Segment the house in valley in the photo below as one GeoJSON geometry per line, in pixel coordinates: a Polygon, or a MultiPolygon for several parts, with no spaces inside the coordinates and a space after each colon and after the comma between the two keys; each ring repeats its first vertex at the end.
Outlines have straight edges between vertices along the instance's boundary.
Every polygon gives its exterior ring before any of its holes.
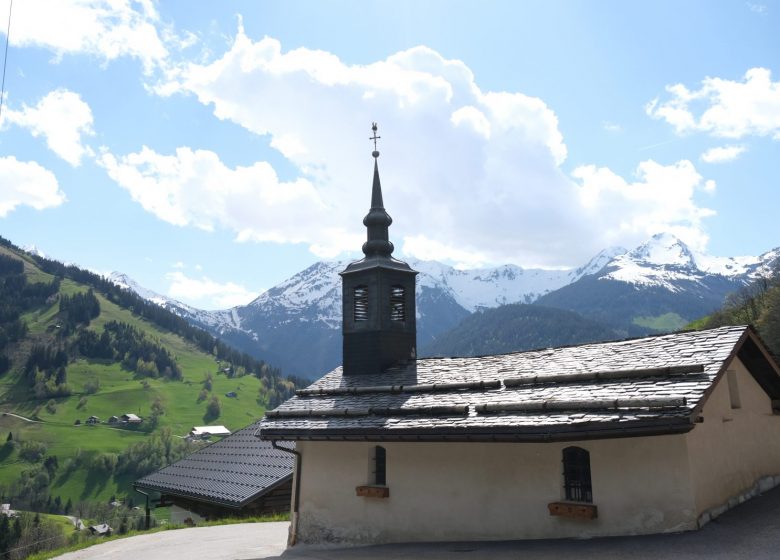
{"type": "Polygon", "coordinates": [[[120,416],[120,422],[128,424],[139,424],[143,422],[142,418],[135,414],[131,413],[125,413],[120,416]]]}
{"type": "Polygon", "coordinates": [[[220,425],[213,426],[196,426],[191,429],[188,437],[198,439],[208,438],[208,437],[213,435],[218,436],[227,436],[231,434],[230,430],[224,426],[220,425]]]}
{"type": "Polygon", "coordinates": [[[90,526],[89,530],[92,535],[101,536],[111,536],[113,530],[108,524],[104,523],[90,526]]]}
{"type": "Polygon", "coordinates": [[[739,326],[490,356],[416,359],[415,271],[394,257],[387,231],[392,221],[384,208],[377,162],[378,152],[374,151],[375,164],[364,257],[343,271],[343,364],[264,416],[256,435],[279,446],[295,444],[295,470],[292,503],[291,543],[369,543],[416,541],[493,540],[649,534],[697,529],[723,511],[780,483],[780,370],[751,326],[739,326]]]}
{"type": "Polygon", "coordinates": [[[171,515],[174,522],[182,522],[188,518],[196,522],[202,519],[250,516],[285,512],[289,511],[291,500],[293,455],[287,451],[275,449],[270,442],[263,441],[253,437],[258,425],[253,424],[205,447],[176,462],[136,481],[133,487],[144,493],[160,493],[160,505],[172,505],[171,515]]]}

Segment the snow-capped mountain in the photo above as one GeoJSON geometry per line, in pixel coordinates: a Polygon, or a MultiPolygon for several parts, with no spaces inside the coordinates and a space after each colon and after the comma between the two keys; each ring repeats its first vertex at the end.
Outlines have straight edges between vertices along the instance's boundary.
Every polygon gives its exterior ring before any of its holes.
{"type": "Polygon", "coordinates": [[[652,330],[678,328],[697,318],[705,315],[722,305],[726,296],[760,276],[768,274],[780,260],[780,248],[769,251],[757,257],[716,257],[692,251],[684,242],[669,234],[658,234],[640,246],[615,257],[596,273],[584,276],[578,280],[536,300],[541,304],[574,311],[592,319],[624,329],[629,334],[652,330]]]}
{"type": "Polygon", "coordinates": [[[660,286],[672,291],[679,291],[682,282],[687,281],[699,282],[708,276],[717,275],[742,281],[753,279],[761,270],[768,271],[766,267],[772,260],[773,251],[758,257],[716,257],[692,251],[686,244],[671,234],[657,234],[648,241],[633,250],[618,255],[607,264],[608,272],[601,277],[605,280],[616,280],[637,285],[660,286]]]}
{"type": "MultiPolygon", "coordinates": [[[[410,260],[410,265],[419,272],[416,287],[418,347],[422,348],[474,311],[512,303],[538,303],[577,312],[584,316],[619,328],[626,334],[639,334],[666,325],[652,321],[671,313],[671,327],[680,326],[719,307],[727,295],[761,274],[766,274],[780,257],[780,247],[757,257],[714,257],[694,252],[676,237],[660,233],[631,251],[618,247],[603,250],[580,268],[568,270],[524,269],[514,265],[468,270],[459,270],[439,262],[410,260]]],[[[341,359],[341,283],[339,274],[349,261],[329,261],[316,263],[263,293],[249,304],[222,311],[203,311],[142,288],[126,276],[114,273],[112,280],[223,338],[234,345],[279,366],[287,373],[313,377],[339,364],[341,359]]]]}
{"type": "Polygon", "coordinates": [[[197,325],[214,331],[222,335],[226,329],[235,330],[240,330],[240,323],[234,309],[214,311],[201,310],[174,299],[159,294],[140,285],[126,274],[114,271],[106,278],[119,287],[133,292],[146,300],[156,304],[197,325]]]}

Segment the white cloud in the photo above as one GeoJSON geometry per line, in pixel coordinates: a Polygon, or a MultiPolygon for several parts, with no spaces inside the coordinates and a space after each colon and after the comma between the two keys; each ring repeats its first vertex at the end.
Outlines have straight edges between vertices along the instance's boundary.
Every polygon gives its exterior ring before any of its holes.
{"type": "Polygon", "coordinates": [[[613,133],[619,133],[623,131],[621,124],[613,123],[605,120],[602,124],[603,129],[608,132],[613,133]]]}
{"type": "Polygon", "coordinates": [[[26,205],[38,210],[58,206],[66,200],[65,196],[60,189],[56,178],[53,173],[35,162],[23,162],[18,160],[13,156],[0,157],[0,217],[4,217],[19,206],[26,205]]]}
{"type": "Polygon", "coordinates": [[[79,94],[63,89],[57,89],[47,94],[33,108],[26,105],[20,110],[7,110],[3,113],[5,122],[29,129],[33,137],[43,136],[49,148],[60,157],[75,167],[80,165],[82,157],[94,155],[93,151],[83,143],[83,136],[94,135],[92,113],[88,104],[82,100],[79,94]]]}
{"type": "Polygon", "coordinates": [[[753,12],[763,16],[767,14],[768,10],[767,6],[763,4],[758,4],[749,2],[745,2],[751,12],[753,12]]]}
{"type": "Polygon", "coordinates": [[[677,133],[706,132],[716,137],[737,138],[748,136],[771,136],[776,140],[780,140],[780,82],[772,82],[770,69],[754,68],[747,71],[742,81],[733,81],[720,78],[705,78],[700,89],[692,91],[681,83],[666,88],[671,98],[665,101],[654,100],[647,105],[646,112],[651,117],[664,120],[675,128],[677,133]]]}
{"type": "Polygon", "coordinates": [[[701,156],[702,161],[709,163],[723,163],[735,160],[748,149],[742,145],[727,145],[729,146],[714,147],[707,150],[701,156]]]}
{"type": "MultiPolygon", "coordinates": [[[[11,44],[17,47],[34,46],[49,49],[59,58],[66,54],[89,54],[109,62],[124,55],[140,59],[147,73],[168,56],[168,46],[178,44],[184,46],[193,39],[190,35],[181,40],[172,31],[161,24],[158,14],[151,0],[24,0],[14,4],[12,29],[10,35],[11,44]]],[[[7,14],[10,0],[0,0],[0,13],[7,14]]]]}
{"type": "Polygon", "coordinates": [[[328,257],[334,256],[331,247],[342,243],[347,235],[343,228],[333,228],[331,232],[322,228],[321,217],[331,210],[308,179],[299,179],[289,182],[280,181],[274,169],[267,162],[259,162],[249,167],[228,168],[213,151],[193,150],[187,147],[177,148],[175,155],[162,155],[144,146],[141,151],[118,158],[106,151],[97,160],[107,171],[110,177],[129,192],[134,200],[160,219],[178,226],[192,226],[209,231],[219,227],[234,231],[238,241],[259,241],[309,243],[319,256],[328,257]]]}
{"type": "Polygon", "coordinates": [[[692,247],[702,251],[705,247],[708,239],[701,226],[702,219],[714,215],[714,211],[697,205],[694,201],[694,195],[697,190],[712,192],[715,187],[714,181],[705,181],[690,161],[684,160],[672,165],[664,166],[652,160],[645,160],[638,165],[635,182],[629,182],[609,169],[590,165],[577,167],[572,174],[579,182],[579,197],[584,209],[594,211],[604,218],[610,232],[618,238],[641,238],[663,231],[677,235],[692,247]]]}
{"type": "MultiPolygon", "coordinates": [[[[238,239],[307,244],[314,253],[324,257],[359,248],[366,234],[360,222],[369,207],[373,147],[368,141],[371,121],[379,121],[381,174],[386,208],[395,219],[390,236],[409,256],[449,259],[459,263],[530,262],[549,267],[578,264],[605,246],[641,241],[648,227],[638,227],[639,222],[696,228],[702,225],[690,189],[682,188],[667,204],[662,199],[683,180],[682,173],[668,173],[669,185],[659,189],[655,182],[643,181],[596,196],[582,197],[583,186],[560,169],[568,154],[555,112],[540,99],[517,92],[482,91],[470,69],[462,61],[446,59],[427,47],[416,47],[367,65],[348,65],[330,53],[300,48],[285,53],[276,39],[250,40],[240,28],[233,44],[221,58],[209,64],[189,64],[178,67],[155,90],[159,95],[194,94],[200,102],[213,108],[215,115],[266,137],[299,171],[299,179],[283,183],[266,162],[233,169],[224,165],[215,153],[183,147],[168,156],[147,149],[122,157],[106,153],[101,160],[111,176],[150,212],[174,224],[234,230],[238,239]],[[659,209],[672,209],[672,216],[666,223],[659,209]]],[[[598,190],[597,177],[591,177],[588,189],[598,190]]]]}
{"type": "Polygon", "coordinates": [[[247,304],[259,295],[248,290],[244,286],[231,282],[221,284],[204,276],[198,279],[189,277],[179,270],[166,274],[166,279],[171,282],[168,292],[169,297],[185,300],[193,304],[206,303],[209,308],[222,309],[247,304]]]}

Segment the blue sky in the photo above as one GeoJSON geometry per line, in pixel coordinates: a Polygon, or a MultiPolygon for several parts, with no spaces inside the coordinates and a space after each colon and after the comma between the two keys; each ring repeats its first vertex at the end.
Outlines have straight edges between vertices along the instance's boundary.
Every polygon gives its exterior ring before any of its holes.
{"type": "MultiPolygon", "coordinates": [[[[13,7],[0,140],[0,234],[20,245],[35,245],[48,255],[102,272],[123,271],[148,288],[203,308],[223,308],[243,303],[318,259],[359,257],[372,171],[370,124],[375,119],[380,125],[380,168],[397,254],[471,267],[508,263],[555,268],[579,266],[607,245],[633,247],[659,231],[673,232],[697,250],[720,256],[758,254],[780,245],[778,163],[780,159],[780,2],[366,2],[169,2],[16,0],[13,7]]],[[[0,0],[3,44],[10,0],[0,0]]]]}

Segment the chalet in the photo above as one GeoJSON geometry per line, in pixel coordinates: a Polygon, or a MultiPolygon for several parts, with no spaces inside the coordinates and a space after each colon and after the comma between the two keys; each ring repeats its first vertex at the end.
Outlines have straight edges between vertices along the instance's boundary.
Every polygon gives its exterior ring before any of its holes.
{"type": "Polygon", "coordinates": [[[93,416],[88,417],[85,423],[89,425],[99,424],[101,422],[100,421],[99,417],[93,415],[93,416]]]}
{"type": "Polygon", "coordinates": [[[224,426],[220,425],[216,426],[196,426],[191,429],[188,435],[193,438],[206,438],[213,435],[218,436],[227,436],[231,434],[230,430],[224,426]]]}
{"type": "Polygon", "coordinates": [[[124,423],[133,424],[140,424],[144,420],[135,414],[129,413],[120,415],[120,421],[124,423]]]}
{"type": "Polygon", "coordinates": [[[363,258],[343,270],[343,364],[264,416],[257,435],[281,448],[280,442],[295,442],[295,477],[290,543],[336,542],[363,543],[450,540],[493,540],[649,534],[697,529],[727,509],[780,483],[780,370],[751,326],[740,326],[482,357],[416,359],[415,270],[393,257],[387,230],[392,221],[384,209],[375,150],[371,208],[363,223],[368,229],[363,258]]]}
{"type": "Polygon", "coordinates": [[[110,417],[109,416],[108,423],[111,424],[116,424],[120,422],[119,416],[113,415],[110,417]]]}
{"type": "Polygon", "coordinates": [[[133,487],[144,493],[154,492],[160,494],[160,505],[172,505],[175,520],[182,521],[188,517],[196,521],[200,518],[212,519],[217,518],[269,514],[289,511],[291,499],[293,456],[288,452],[276,450],[271,443],[259,440],[254,435],[258,425],[253,424],[195,452],[183,459],[136,481],[133,487]]]}
{"type": "Polygon", "coordinates": [[[17,512],[11,509],[11,504],[0,504],[0,516],[4,516],[10,518],[17,517],[17,512]]]}
{"type": "Polygon", "coordinates": [[[101,524],[89,526],[89,530],[93,535],[100,536],[111,536],[113,529],[106,523],[101,524]]]}

